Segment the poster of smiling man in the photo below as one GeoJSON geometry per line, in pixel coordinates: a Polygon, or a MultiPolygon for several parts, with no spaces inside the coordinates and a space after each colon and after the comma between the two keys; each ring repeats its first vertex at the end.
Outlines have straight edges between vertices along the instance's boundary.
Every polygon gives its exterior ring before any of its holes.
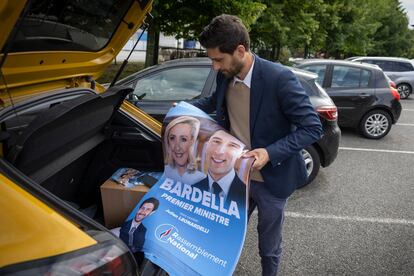
{"type": "Polygon", "coordinates": [[[157,209],[141,223],[146,229],[144,242],[140,248],[145,254],[146,258],[163,268],[171,275],[232,275],[237,264],[244,242],[247,225],[248,190],[249,174],[253,159],[242,158],[246,146],[222,128],[204,112],[185,102],[181,102],[170,110],[165,119],[162,131],[162,137],[164,153],[164,172],[161,178],[143,198],[125,221],[131,221],[145,200],[158,199],[157,209]]]}

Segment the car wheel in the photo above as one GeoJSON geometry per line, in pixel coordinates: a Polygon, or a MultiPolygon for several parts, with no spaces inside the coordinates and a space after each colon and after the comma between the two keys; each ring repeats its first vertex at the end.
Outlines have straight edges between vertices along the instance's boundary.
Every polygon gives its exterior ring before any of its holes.
{"type": "Polygon", "coordinates": [[[307,185],[312,182],[318,173],[320,168],[320,158],[317,150],[311,145],[302,150],[302,154],[304,159],[307,172],[308,179],[307,180],[303,185],[297,188],[301,188],[307,185]]]}
{"type": "Polygon", "coordinates": [[[400,97],[401,99],[405,99],[409,97],[409,96],[412,92],[412,88],[409,84],[403,83],[402,83],[397,86],[398,93],[399,91],[400,97]]]}
{"type": "Polygon", "coordinates": [[[387,135],[391,128],[392,123],[390,115],[386,111],[380,110],[373,110],[365,114],[360,124],[360,130],[363,136],[370,139],[379,139],[387,135]]]}

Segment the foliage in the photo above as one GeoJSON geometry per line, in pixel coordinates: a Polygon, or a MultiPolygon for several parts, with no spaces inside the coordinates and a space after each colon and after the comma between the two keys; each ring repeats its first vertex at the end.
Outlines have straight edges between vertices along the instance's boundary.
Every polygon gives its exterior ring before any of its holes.
{"type": "Polygon", "coordinates": [[[414,57],[414,30],[409,30],[407,15],[399,0],[304,0],[155,0],[153,13],[155,17],[154,25],[162,32],[168,35],[173,35],[177,38],[195,39],[212,18],[220,14],[225,13],[239,15],[250,31],[253,50],[272,60],[281,60],[281,53],[290,53],[296,57],[319,56],[341,58],[352,56],[372,55],[414,57]]]}
{"type": "Polygon", "coordinates": [[[333,56],[336,58],[341,58],[345,56],[358,55],[366,55],[373,46],[371,37],[380,25],[380,22],[373,20],[373,17],[371,8],[374,2],[379,2],[382,0],[369,0],[365,1],[353,0],[349,0],[343,1],[335,0],[331,3],[333,8],[332,11],[339,20],[334,24],[325,26],[328,34],[324,50],[328,56],[333,56]]]}
{"type": "Polygon", "coordinates": [[[155,17],[160,28],[160,31],[168,35],[173,35],[177,38],[197,38],[203,29],[211,20],[215,16],[225,13],[238,15],[243,21],[247,28],[251,26],[265,8],[265,5],[254,0],[240,0],[236,1],[232,0],[201,0],[196,3],[192,0],[183,0],[179,1],[173,0],[154,0],[154,11],[155,17]]]}
{"type": "Polygon", "coordinates": [[[249,30],[266,6],[256,0],[201,0],[197,2],[190,0],[154,0],[153,12],[154,18],[151,23],[151,27],[148,33],[148,38],[146,62],[146,66],[152,65],[157,62],[155,57],[158,57],[158,43],[154,43],[154,40],[159,40],[159,33],[162,32],[167,35],[174,35],[177,39],[181,38],[192,39],[197,38],[205,26],[210,22],[213,17],[225,13],[238,15],[249,30]]]}
{"type": "Polygon", "coordinates": [[[409,57],[408,54],[413,44],[413,31],[410,31],[407,27],[408,23],[408,19],[399,1],[393,0],[383,0],[374,7],[376,11],[377,17],[381,24],[372,38],[374,46],[370,53],[373,55],[384,56],[391,54],[395,56],[409,57]]]}

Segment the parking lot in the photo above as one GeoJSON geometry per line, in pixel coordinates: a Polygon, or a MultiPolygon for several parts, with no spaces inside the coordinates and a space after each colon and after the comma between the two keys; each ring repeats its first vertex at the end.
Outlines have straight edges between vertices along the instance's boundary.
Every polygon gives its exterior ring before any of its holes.
{"type": "MultiPolygon", "coordinates": [[[[402,101],[403,112],[398,122],[387,136],[381,140],[366,140],[352,130],[342,130],[342,138],[337,159],[330,167],[322,169],[314,182],[307,187],[295,192],[288,202],[284,231],[284,253],[279,275],[413,275],[414,271],[414,97],[402,101]]],[[[235,275],[260,275],[260,260],[257,247],[257,217],[254,213],[251,218],[243,252],[235,275]]]]}

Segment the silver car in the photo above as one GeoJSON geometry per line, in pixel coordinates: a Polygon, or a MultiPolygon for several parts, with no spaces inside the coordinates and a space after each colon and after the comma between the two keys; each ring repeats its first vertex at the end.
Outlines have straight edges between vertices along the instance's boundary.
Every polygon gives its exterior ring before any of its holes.
{"type": "Polygon", "coordinates": [[[387,57],[358,57],[351,60],[357,62],[362,62],[367,63],[374,64],[378,65],[395,84],[398,91],[402,100],[406,98],[413,92],[414,84],[414,65],[413,61],[405,58],[387,57]]]}

